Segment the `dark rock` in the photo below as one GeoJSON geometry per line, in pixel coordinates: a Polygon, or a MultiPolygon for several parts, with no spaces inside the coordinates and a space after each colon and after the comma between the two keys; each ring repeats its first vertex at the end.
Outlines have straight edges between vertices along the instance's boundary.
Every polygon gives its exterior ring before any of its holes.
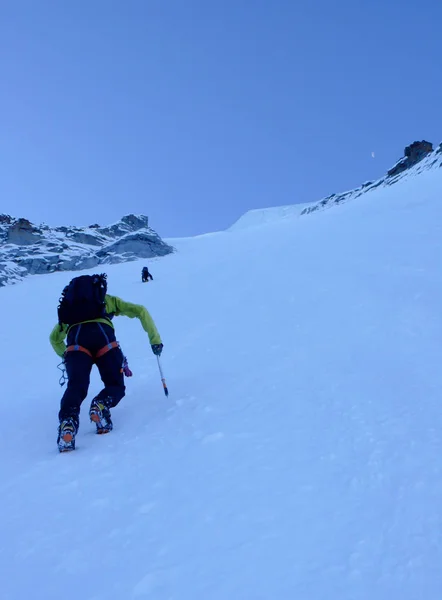
{"type": "Polygon", "coordinates": [[[433,146],[430,142],[424,141],[416,141],[405,148],[404,153],[405,156],[398,161],[387,173],[387,177],[393,177],[412,167],[433,151],[433,146]]]}
{"type": "Polygon", "coordinates": [[[413,163],[417,163],[429,153],[433,151],[433,146],[430,142],[424,141],[419,142],[415,141],[410,145],[406,147],[404,153],[407,158],[413,163]]]}

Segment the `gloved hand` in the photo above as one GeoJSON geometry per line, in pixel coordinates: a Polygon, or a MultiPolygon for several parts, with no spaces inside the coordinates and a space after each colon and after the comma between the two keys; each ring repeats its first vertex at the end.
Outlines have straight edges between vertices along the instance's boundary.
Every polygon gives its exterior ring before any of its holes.
{"type": "Polygon", "coordinates": [[[129,377],[133,376],[133,374],[129,367],[128,362],[126,357],[124,357],[123,363],[122,367],[124,375],[127,377],[129,377]]]}
{"type": "Polygon", "coordinates": [[[156,356],[160,356],[162,352],[163,346],[162,342],[161,344],[155,344],[151,345],[152,351],[156,356]]]}

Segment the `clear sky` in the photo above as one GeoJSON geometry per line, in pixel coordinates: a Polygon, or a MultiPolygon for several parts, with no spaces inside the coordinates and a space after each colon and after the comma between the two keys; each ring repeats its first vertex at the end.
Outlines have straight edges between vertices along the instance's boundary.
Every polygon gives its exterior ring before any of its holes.
{"type": "Polygon", "coordinates": [[[437,145],[442,139],[442,0],[385,0],[5,0],[0,3],[0,211],[51,225],[109,223],[130,212],[149,214],[151,225],[163,236],[191,235],[225,228],[249,209],[317,200],[326,195],[349,189],[382,175],[402,154],[406,144],[425,138],[437,145]]]}

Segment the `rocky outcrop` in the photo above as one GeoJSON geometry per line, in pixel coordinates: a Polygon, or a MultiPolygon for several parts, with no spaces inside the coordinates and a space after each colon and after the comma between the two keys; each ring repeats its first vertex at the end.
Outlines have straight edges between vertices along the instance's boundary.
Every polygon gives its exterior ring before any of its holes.
{"type": "Polygon", "coordinates": [[[387,173],[387,177],[393,177],[415,165],[433,151],[433,145],[425,140],[420,142],[416,141],[404,149],[404,157],[399,160],[387,173]]]}
{"type": "Polygon", "coordinates": [[[174,251],[172,247],[164,242],[148,225],[148,218],[143,215],[130,215],[125,216],[119,221],[109,226],[92,225],[84,228],[63,226],[52,228],[46,225],[36,226],[24,218],[16,219],[8,215],[0,215],[0,286],[18,282],[28,275],[48,273],[59,271],[72,271],[89,269],[101,264],[117,263],[158,256],[163,256],[174,251]]]}
{"type": "MultiPolygon", "coordinates": [[[[6,242],[18,245],[27,245],[38,244],[42,239],[42,231],[35,227],[26,219],[20,218],[13,222],[7,229],[6,242]]],[[[6,216],[10,219],[12,217],[6,216]]]]}

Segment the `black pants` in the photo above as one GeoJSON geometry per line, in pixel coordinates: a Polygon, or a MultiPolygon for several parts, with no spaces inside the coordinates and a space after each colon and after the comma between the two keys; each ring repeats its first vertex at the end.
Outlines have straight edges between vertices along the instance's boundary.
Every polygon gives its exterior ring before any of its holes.
{"type": "MultiPolygon", "coordinates": [[[[61,400],[59,415],[60,421],[69,417],[73,418],[78,428],[80,407],[87,395],[90,382],[90,373],[95,360],[84,352],[79,350],[66,352],[66,368],[68,379],[67,388],[61,400]]],[[[116,406],[125,394],[124,375],[122,369],[123,357],[122,350],[118,347],[110,350],[100,357],[96,362],[104,387],[96,397],[100,400],[106,400],[105,404],[110,408],[116,406]]],[[[85,323],[74,327],[68,332],[67,342],[68,346],[77,344],[89,350],[94,357],[106,344],[116,341],[114,330],[111,326],[101,323],[85,323]]]]}

